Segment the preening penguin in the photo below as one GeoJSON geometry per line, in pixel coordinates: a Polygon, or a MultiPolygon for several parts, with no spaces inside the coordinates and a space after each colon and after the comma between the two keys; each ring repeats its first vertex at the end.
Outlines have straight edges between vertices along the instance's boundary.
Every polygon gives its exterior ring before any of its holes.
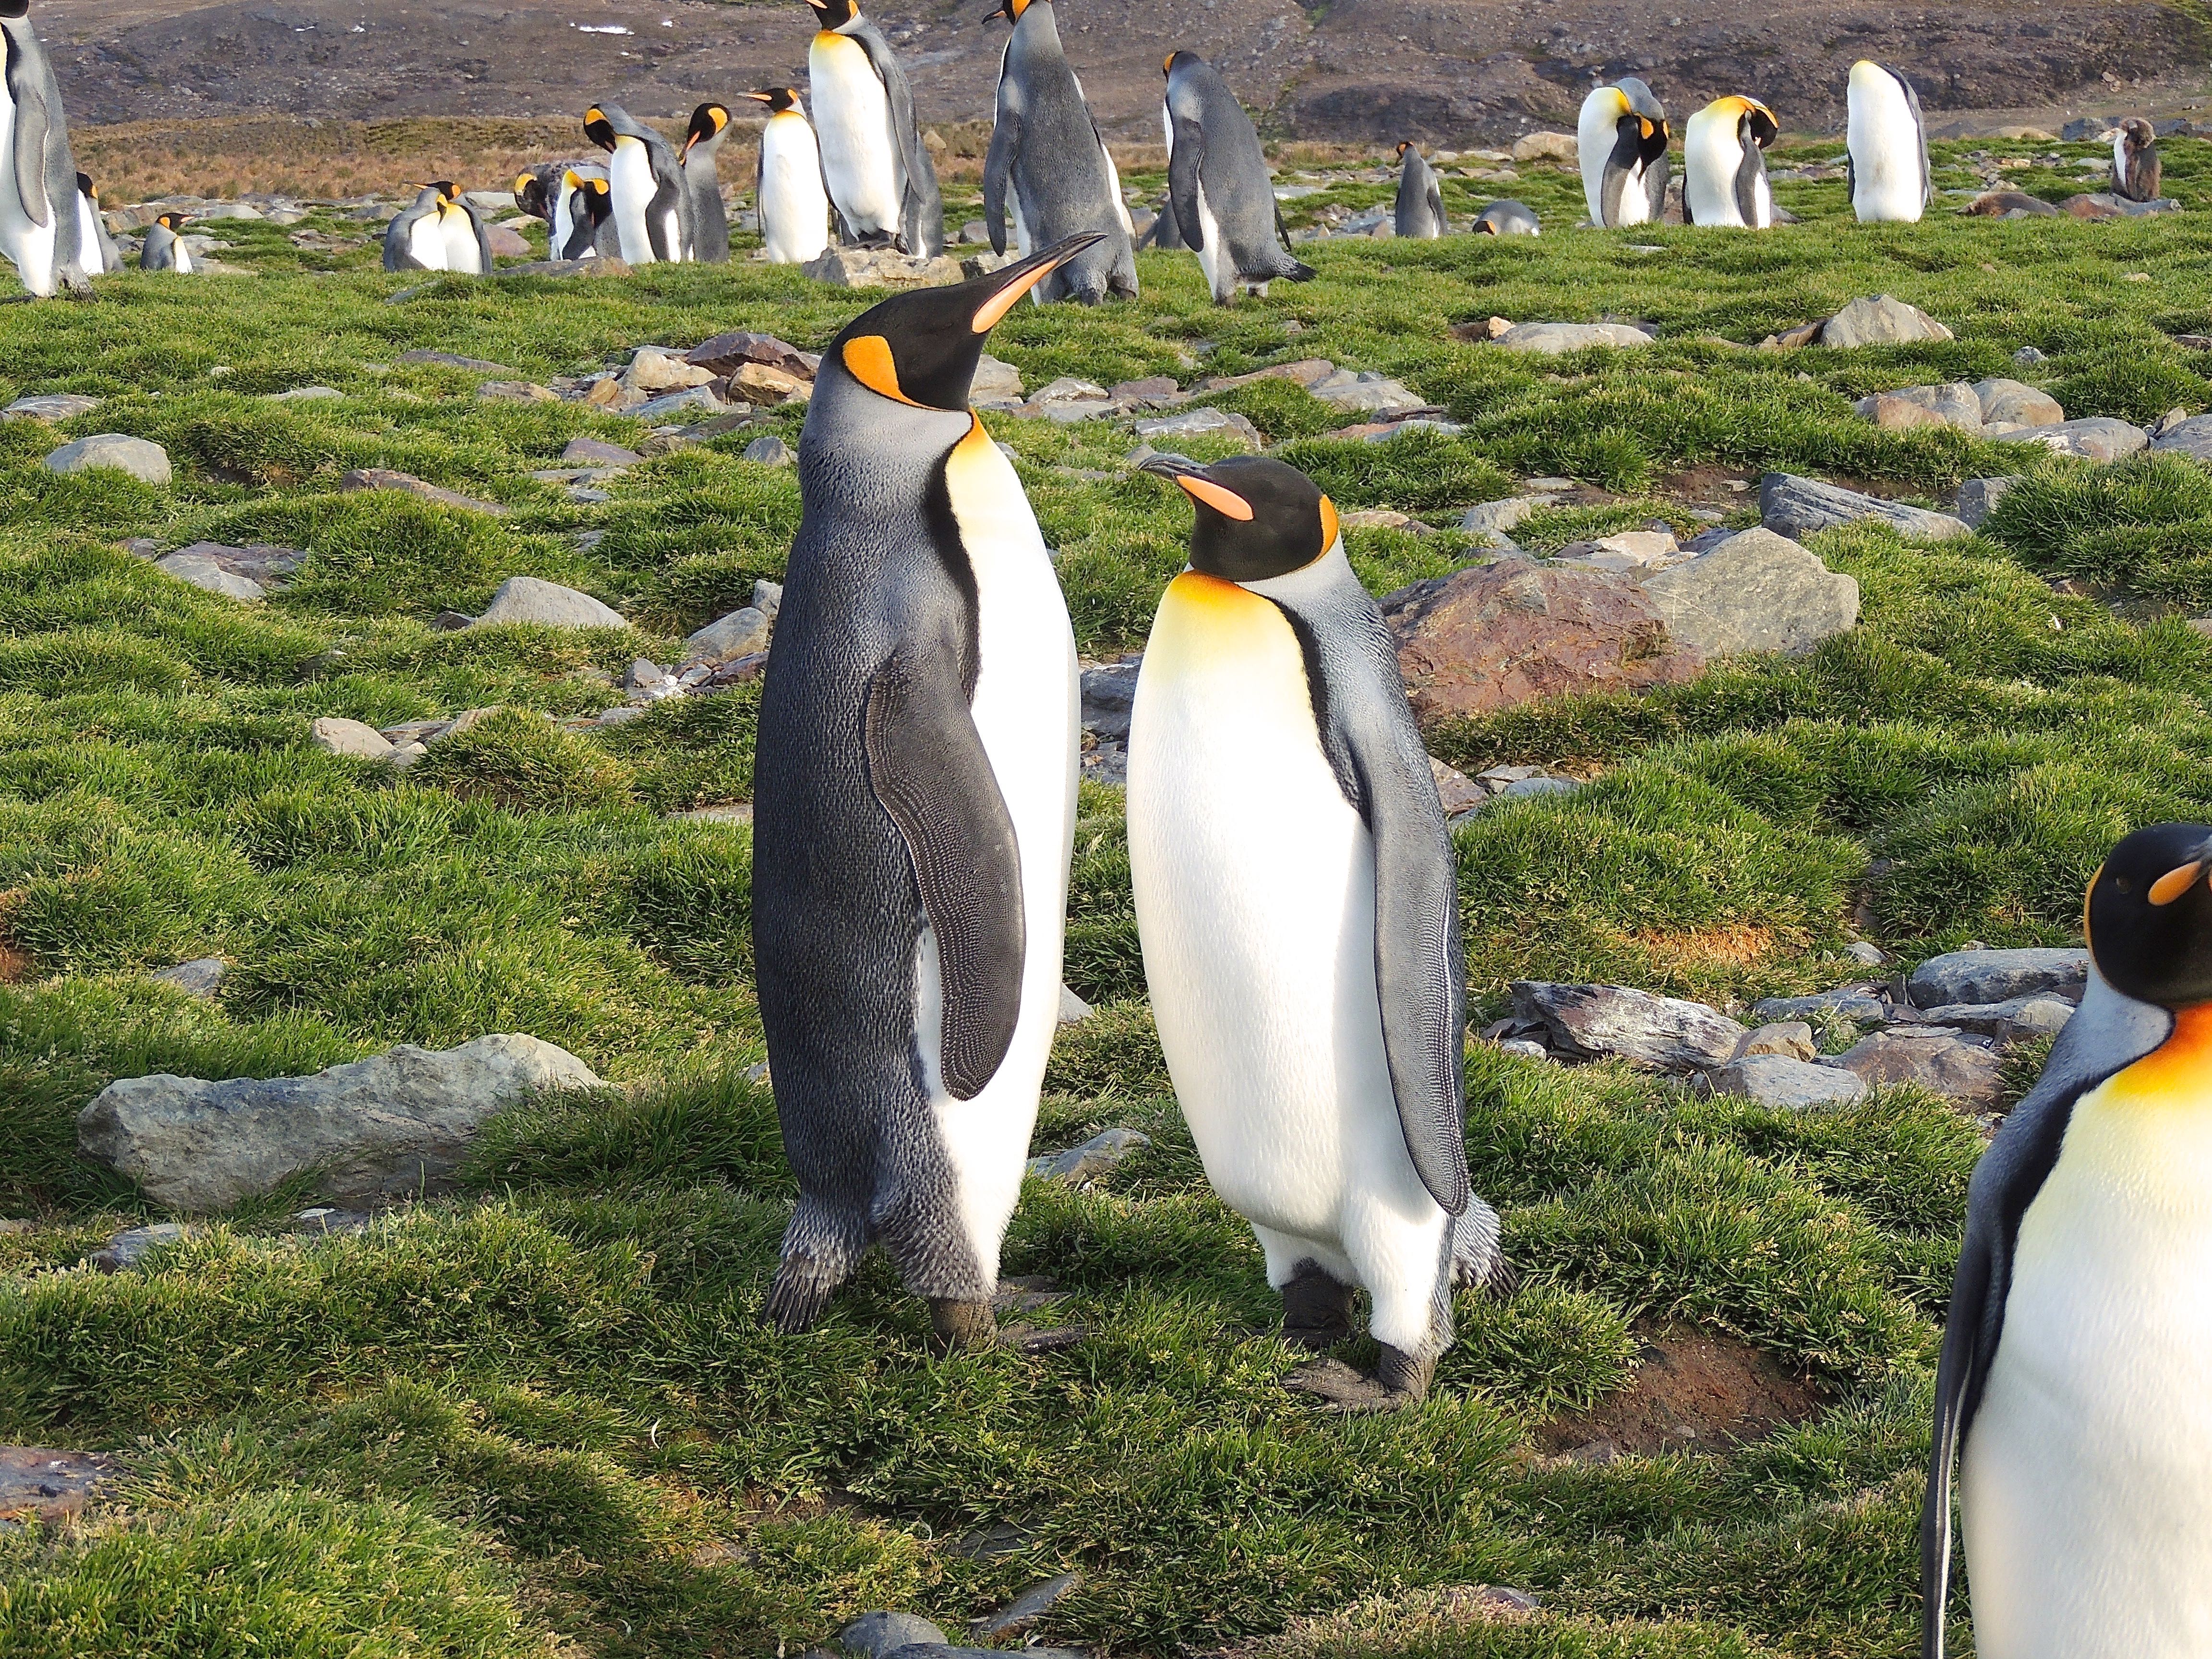
{"type": "Polygon", "coordinates": [[[592,105],[585,114],[585,134],[606,154],[609,193],[622,258],[631,264],[683,261],[690,245],[690,207],[678,158],[666,139],[616,105],[592,105]]]}
{"type": "Polygon", "coordinates": [[[2154,129],[2148,120],[2130,117],[2113,134],[2113,186],[2115,193],[2130,201],[2148,202],[2159,198],[2162,176],[2162,165],[2154,129]]]}
{"type": "Polygon", "coordinates": [[[1181,485],[1196,506],[1190,565],[1163,596],[1135,690],[1128,749],[1127,822],[1138,927],[1161,1042],[1180,1103],[1216,1192],[1254,1226],[1293,1343],[1324,1348],[1346,1339],[1354,1287],[1369,1290],[1384,1387],[1418,1400],[1453,1334],[1451,1290],[1500,1276],[1498,1217],[1471,1193],[1463,1138],[1464,972],[1452,851],[1436,783],[1409,707],[1388,624],[1346,562],[1334,507],[1307,477],[1277,459],[1240,456],[1205,466],[1160,455],[1143,465],[1181,485]]]}
{"type": "Polygon", "coordinates": [[[488,234],[477,211],[462,200],[453,181],[442,180],[422,184],[416,201],[389,222],[383,250],[383,267],[386,271],[425,270],[489,275],[494,267],[488,234]]]}
{"type": "Polygon", "coordinates": [[[185,214],[164,213],[145,229],[139,263],[143,270],[168,270],[189,274],[196,270],[190,251],[182,240],[180,231],[187,221],[185,214]]]}
{"type": "Polygon", "coordinates": [[[1670,131],[1662,105],[1642,80],[1628,76],[1616,84],[1595,88],[1583,104],[1578,124],[1578,152],[1590,222],[1603,228],[1659,221],[1664,208],[1669,174],[1668,151],[1670,131]]]}
{"type": "Polygon", "coordinates": [[[1937,1376],[1934,1441],[1921,1533],[1924,1656],[1942,1659],[1950,1557],[1951,1477],[1954,1454],[1977,1652],[1984,1659],[2200,1659],[2212,1649],[2212,826],[2171,823],[2128,836],[2091,881],[2084,916],[2092,967],[2081,1005],[2057,1037],[2039,1083],[2006,1118],[1975,1171],[1937,1376]]]}
{"type": "Polygon", "coordinates": [[[1859,60],[1850,70],[1847,97],[1847,190],[1858,221],[1917,222],[1934,198],[1924,123],[1917,94],[1901,74],[1869,60],[1859,60]]]}
{"type": "Polygon", "coordinates": [[[557,259],[580,259],[619,253],[618,234],[614,225],[611,188],[603,173],[569,168],[555,183],[555,204],[549,235],[549,256],[557,259]]]}
{"type": "Polygon", "coordinates": [[[1412,142],[1400,142],[1396,150],[1402,161],[1395,208],[1395,232],[1398,237],[1427,240],[1441,239],[1448,231],[1437,176],[1412,142]]]}
{"type": "Polygon", "coordinates": [[[1536,236],[1540,234],[1540,222],[1534,211],[1521,202],[1509,198],[1489,204],[1476,218],[1472,230],[1477,234],[1536,236]]]}
{"type": "Polygon", "coordinates": [[[994,252],[1006,251],[1006,211],[1011,194],[1015,242],[1021,254],[1073,235],[1097,233],[1093,245],[1030,290],[1039,304],[1066,298],[1092,305],[1112,295],[1133,298],[1139,293],[1129,220],[1116,170],[1063,51],[1052,0],[1003,0],[985,21],[1004,16],[1012,25],[997,86],[994,127],[983,173],[984,216],[994,252]]]}
{"type": "Polygon", "coordinates": [[[4,74],[0,74],[0,251],[14,265],[25,289],[37,297],[52,296],[58,285],[79,295],[89,293],[80,244],[82,228],[76,201],[76,175],[59,89],[48,57],[28,15],[28,0],[0,0],[0,37],[4,37],[4,74]]]}
{"type": "Polygon", "coordinates": [[[97,190],[88,174],[80,172],[76,174],[80,256],[82,265],[105,272],[120,270],[123,263],[120,250],[108,229],[100,206],[97,190]]]}
{"type": "Polygon", "coordinates": [[[794,88],[751,91],[745,95],[767,106],[771,112],[763,131],[757,176],[756,204],[762,234],[770,263],[802,264],[818,257],[828,246],[830,207],[817,140],[794,88]]]}
{"type": "Polygon", "coordinates": [[[761,1008],[785,1146],[801,1190],[765,1311],[781,1330],[805,1329],[872,1243],[882,1243],[948,1345],[988,1339],[1001,1236],[1018,1197],[1044,1065],[1055,1028],[1076,784],[1079,699],[1073,631],[1049,556],[1014,471],[965,404],[986,335],[1037,281],[1089,244],[1076,238],[972,282],[895,295],[849,324],[824,352],[799,449],[803,520],[791,554],[758,718],[752,919],[761,1008]]]}
{"type": "Polygon", "coordinates": [[[1316,273],[1292,257],[1283,246],[1269,170],[1253,122],[1217,70],[1194,52],[1178,50],[1166,59],[1163,116],[1169,155],[1169,185],[1178,234],[1197,252],[1216,304],[1230,304],[1240,285],[1261,296],[1275,277],[1306,282],[1316,273]]]}
{"type": "Polygon", "coordinates": [[[1773,199],[1765,163],[1765,151],[1778,134],[1778,124],[1768,107],[1750,98],[1734,96],[1718,99],[1691,117],[1685,131],[1685,222],[1700,226],[1770,228],[1775,221],[1773,199]]]}
{"type": "Polygon", "coordinates": [[[931,258],[944,251],[943,206],[933,161],[921,136],[908,81],[885,37],[849,0],[810,0],[818,26],[809,52],[810,88],[826,185],[848,241],[864,244],[891,242],[913,257],[931,258]]]}
{"type": "Polygon", "coordinates": [[[725,263],[729,259],[728,222],[718,179],[717,154],[729,127],[731,112],[718,101],[700,103],[692,114],[681,156],[681,176],[689,201],[689,221],[691,240],[689,258],[698,262],[725,263]]]}

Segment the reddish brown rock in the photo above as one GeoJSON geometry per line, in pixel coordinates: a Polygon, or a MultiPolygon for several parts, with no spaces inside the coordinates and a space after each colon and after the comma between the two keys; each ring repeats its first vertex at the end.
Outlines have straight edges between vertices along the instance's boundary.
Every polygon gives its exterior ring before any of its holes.
{"type": "Polygon", "coordinates": [[[116,1472],[111,1461],[101,1454],[21,1446],[0,1446],[0,1531],[9,1524],[33,1519],[51,1525],[82,1513],[96,1488],[113,1480],[116,1472]]]}
{"type": "Polygon", "coordinates": [[[720,375],[734,374],[744,363],[758,363],[803,380],[811,380],[819,359],[772,335],[747,331],[733,331],[714,336],[686,354],[686,362],[720,375]]]}
{"type": "Polygon", "coordinates": [[[1381,605],[1398,640],[1401,668],[1416,714],[1423,721],[1480,714],[1547,696],[1592,691],[1632,691],[1693,678],[1705,666],[1702,655],[1672,641],[1657,608],[1634,585],[1610,573],[1514,559],[1413,584],[1386,597],[1381,605]]]}

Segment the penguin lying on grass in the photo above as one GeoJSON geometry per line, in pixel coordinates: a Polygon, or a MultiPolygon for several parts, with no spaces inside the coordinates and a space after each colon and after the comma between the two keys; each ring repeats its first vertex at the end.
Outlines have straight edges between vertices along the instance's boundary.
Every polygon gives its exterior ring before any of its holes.
{"type": "Polygon", "coordinates": [[[752,897],[758,993],[785,1146],[801,1190],[765,1312],[785,1332],[808,1328],[871,1243],[881,1243],[912,1291],[927,1300],[935,1340],[949,1347],[992,1340],[1000,1239],[1018,1197],[1045,1061],[1055,1031],[1076,787],[1079,702],[1074,639],[1052,563],[1014,470],[966,404],[986,335],[1031,288],[1092,242],[1077,237],[970,283],[897,294],[860,315],[825,349],[799,449],[803,521],[792,549],[758,722],[752,897]]]}
{"type": "Polygon", "coordinates": [[[1136,915],[1158,1030],[1178,1098],[1215,1191],[1251,1224],[1283,1304],[1285,1340],[1321,1350],[1347,1340],[1355,1289],[1370,1292],[1383,1404],[1419,1401],[1453,1334],[1452,1291],[1504,1281],[1496,1212],[1471,1193],[1463,1138],[1464,972],[1453,856],[1437,786],[1405,693],[1388,624],[1346,560],[1334,507],[1307,477],[1278,459],[1239,456],[1203,467],[1173,455],[1143,463],[1188,493],[1196,508],[1189,565],[1163,596],[1135,689],[1128,751],[1127,813],[1136,915]]]}
{"type": "Polygon", "coordinates": [[[1662,216],[1669,175],[1668,152],[1670,131],[1663,106],[1642,80],[1629,76],[1616,84],[1596,88],[1584,100],[1578,122],[1578,153],[1590,223],[1601,228],[1656,222],[1662,216]]]}
{"type": "Polygon", "coordinates": [[[1163,117],[1169,153],[1169,187],[1177,231],[1186,245],[1196,251],[1217,305],[1231,304],[1239,286],[1263,298],[1273,279],[1310,280],[1316,273],[1286,251],[1266,158],[1252,121],[1218,71],[1195,53],[1180,50],[1166,58],[1163,117]]]}
{"type": "Polygon", "coordinates": [[[1411,141],[1401,141],[1396,150],[1401,161],[1401,171],[1395,199],[1394,230],[1397,237],[1426,240],[1440,239],[1448,233],[1438,177],[1411,141]]]}
{"type": "Polygon", "coordinates": [[[196,270],[191,254],[179,234],[187,220],[184,214],[171,212],[161,214],[146,228],[140,257],[141,269],[149,271],[167,270],[189,274],[196,270]]]}
{"type": "Polygon", "coordinates": [[[1508,198],[1489,204],[1477,217],[1472,228],[1476,234],[1537,236],[1540,234],[1540,221],[1534,210],[1517,200],[1508,198]]]}
{"type": "Polygon", "coordinates": [[[494,268],[488,234],[477,212],[461,198],[452,180],[423,184],[415,202],[390,222],[383,246],[383,267],[386,271],[421,270],[489,275],[494,268]]]}
{"type": "Polygon", "coordinates": [[[1921,1530],[1924,1659],[1942,1659],[1949,1571],[1952,1466],[1956,1456],[1976,1650],[1982,1659],[2202,1659],[2212,1648],[2212,825],[2169,824],[2129,835],[2091,881],[2083,923],[2093,965],[2081,1005],[2056,1041],[2039,1083],[2008,1115],[1975,1170],[1938,1370],[1933,1449],[1921,1530]]]}

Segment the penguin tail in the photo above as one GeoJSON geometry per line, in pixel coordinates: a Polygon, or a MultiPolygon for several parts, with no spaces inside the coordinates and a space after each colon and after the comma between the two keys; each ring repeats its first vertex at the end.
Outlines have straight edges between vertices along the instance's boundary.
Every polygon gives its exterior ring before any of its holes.
{"type": "Polygon", "coordinates": [[[1470,1198],[1466,1210],[1452,1221],[1451,1279],[1455,1289],[1480,1290],[1494,1299],[1502,1300],[1512,1295],[1519,1284],[1519,1273],[1504,1255],[1501,1245],[1501,1224],[1496,1212],[1480,1198],[1470,1198]]]}
{"type": "Polygon", "coordinates": [[[1279,275],[1291,281],[1302,283],[1312,280],[1317,274],[1316,269],[1286,255],[1279,275]]]}
{"type": "Polygon", "coordinates": [[[809,1281],[793,1272],[793,1264],[787,1261],[779,1269],[763,1307],[763,1316],[780,1334],[794,1334],[808,1331],[817,1322],[827,1304],[834,1285],[809,1281]]]}
{"type": "Polygon", "coordinates": [[[811,1198],[801,1197],[782,1243],[781,1263],[763,1306],[763,1316],[778,1330],[787,1334],[806,1331],[818,1321],[832,1293],[850,1277],[866,1243],[856,1228],[842,1221],[825,1206],[811,1198]]]}

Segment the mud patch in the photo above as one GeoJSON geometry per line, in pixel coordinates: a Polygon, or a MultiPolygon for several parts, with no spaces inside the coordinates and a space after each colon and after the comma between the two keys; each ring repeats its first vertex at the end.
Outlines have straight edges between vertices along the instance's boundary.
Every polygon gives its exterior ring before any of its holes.
{"type": "Polygon", "coordinates": [[[1806,1421],[1824,1410],[1827,1400],[1809,1379],[1794,1375],[1765,1352],[1729,1337],[1675,1326],[1657,1329],[1638,1327],[1642,1346],[1633,1381],[1588,1413],[1554,1419],[1538,1429],[1534,1439],[1546,1453],[1582,1462],[1608,1462],[1617,1456],[1717,1450],[1762,1437],[1778,1426],[1806,1421]]]}

